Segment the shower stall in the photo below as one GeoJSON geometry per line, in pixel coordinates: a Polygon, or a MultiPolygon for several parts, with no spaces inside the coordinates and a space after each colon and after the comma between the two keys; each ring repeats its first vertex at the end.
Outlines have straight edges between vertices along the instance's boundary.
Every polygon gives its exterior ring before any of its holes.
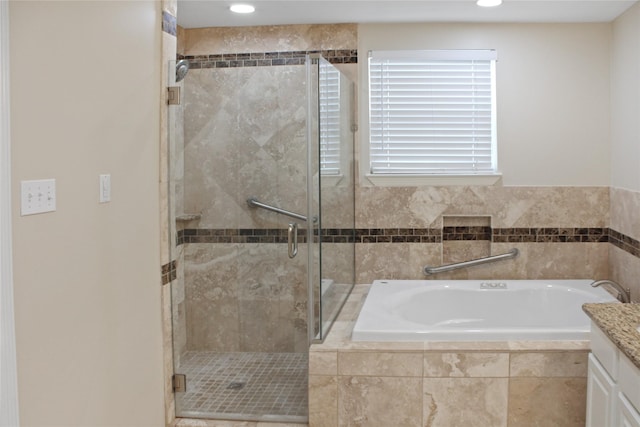
{"type": "Polygon", "coordinates": [[[312,342],[322,340],[354,283],[354,232],[353,85],[335,66],[317,54],[301,53],[296,60],[260,64],[237,60],[232,66],[220,67],[205,57],[188,58],[171,64],[170,80],[169,135],[170,216],[172,257],[176,267],[176,277],[171,283],[176,417],[217,419],[304,422],[307,418],[308,347],[312,342]]]}

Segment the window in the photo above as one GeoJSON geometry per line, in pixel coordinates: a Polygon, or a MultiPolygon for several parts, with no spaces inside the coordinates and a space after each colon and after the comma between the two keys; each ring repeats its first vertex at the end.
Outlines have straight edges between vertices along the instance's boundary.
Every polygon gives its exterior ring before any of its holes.
{"type": "Polygon", "coordinates": [[[319,80],[320,148],[320,170],[323,175],[340,175],[341,123],[340,98],[340,72],[329,63],[321,60],[319,68],[319,80]]]}
{"type": "Polygon", "coordinates": [[[492,50],[437,50],[433,51],[375,51],[370,53],[369,64],[370,136],[370,174],[375,175],[486,175],[497,174],[495,95],[495,72],[496,52],[492,50]]]}

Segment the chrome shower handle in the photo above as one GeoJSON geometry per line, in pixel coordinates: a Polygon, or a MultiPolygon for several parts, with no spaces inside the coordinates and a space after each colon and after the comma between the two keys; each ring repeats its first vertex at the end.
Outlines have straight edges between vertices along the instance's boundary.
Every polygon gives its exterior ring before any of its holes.
{"type": "Polygon", "coordinates": [[[289,258],[293,258],[297,255],[298,251],[298,227],[297,223],[289,223],[288,228],[288,254],[289,258]]]}

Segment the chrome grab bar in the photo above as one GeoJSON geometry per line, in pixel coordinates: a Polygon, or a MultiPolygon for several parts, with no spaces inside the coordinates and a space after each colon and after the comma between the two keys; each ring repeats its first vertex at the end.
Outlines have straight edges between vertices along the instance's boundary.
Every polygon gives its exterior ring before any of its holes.
{"type": "Polygon", "coordinates": [[[424,274],[428,275],[440,273],[469,267],[501,260],[514,258],[518,256],[519,252],[518,248],[514,248],[507,253],[498,255],[492,256],[456,263],[446,265],[437,267],[431,267],[425,266],[423,270],[424,274]]]}
{"type": "Polygon", "coordinates": [[[289,211],[276,207],[262,203],[262,202],[258,201],[256,197],[251,197],[247,200],[247,204],[251,207],[255,207],[264,209],[273,212],[280,214],[296,219],[303,221],[307,221],[307,217],[303,215],[289,211]]]}
{"type": "Polygon", "coordinates": [[[298,227],[297,223],[289,223],[288,228],[288,254],[289,258],[293,258],[297,255],[298,251],[298,227]]]}

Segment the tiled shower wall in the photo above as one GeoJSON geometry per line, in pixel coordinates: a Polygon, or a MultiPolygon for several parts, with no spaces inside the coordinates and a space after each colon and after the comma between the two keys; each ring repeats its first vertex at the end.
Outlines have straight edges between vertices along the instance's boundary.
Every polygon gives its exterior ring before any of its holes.
{"type": "Polygon", "coordinates": [[[444,187],[359,187],[356,192],[357,229],[377,230],[381,234],[392,234],[395,228],[405,234],[429,234],[433,236],[428,243],[416,243],[408,236],[377,237],[375,241],[369,238],[356,245],[357,257],[357,283],[369,283],[375,279],[424,279],[422,269],[425,265],[436,266],[448,263],[503,253],[515,247],[521,251],[517,259],[431,276],[438,279],[473,279],[498,278],[513,279],[564,278],[608,278],[608,243],[609,187],[557,187],[449,186],[444,187]],[[486,225],[475,227],[467,225],[475,219],[485,221],[486,225]]]}
{"type": "MultiPolygon", "coordinates": [[[[228,29],[178,30],[180,40],[178,53],[191,61],[191,71],[183,84],[184,123],[175,129],[184,133],[184,159],[176,152],[175,205],[185,220],[178,222],[176,252],[179,264],[174,294],[175,338],[178,350],[289,352],[304,351],[308,348],[307,329],[306,250],[302,246],[295,260],[288,260],[285,232],[289,219],[266,211],[249,208],[245,200],[253,196],[264,202],[295,212],[306,212],[306,72],[303,55],[309,51],[322,51],[332,62],[355,68],[355,25],[336,26],[304,26],[228,29]]],[[[323,202],[329,210],[323,214],[323,228],[340,226],[343,220],[354,215],[342,211],[350,206],[339,196],[353,183],[348,177],[332,188],[323,188],[323,202]]],[[[352,279],[340,275],[351,270],[344,260],[349,260],[347,240],[342,241],[331,235],[323,247],[323,265],[332,270],[331,279],[341,283],[352,283],[352,279]]]]}

